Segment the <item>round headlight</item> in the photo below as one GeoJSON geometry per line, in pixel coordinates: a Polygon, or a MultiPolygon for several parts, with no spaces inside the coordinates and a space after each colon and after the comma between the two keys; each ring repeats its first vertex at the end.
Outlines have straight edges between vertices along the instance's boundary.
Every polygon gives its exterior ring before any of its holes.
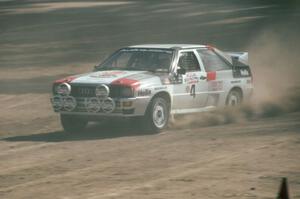
{"type": "Polygon", "coordinates": [[[109,87],[106,85],[102,84],[98,86],[97,86],[95,90],[95,95],[100,98],[107,98],[109,95],[109,87]]]}
{"type": "Polygon", "coordinates": [[[63,83],[59,85],[58,85],[56,89],[57,93],[61,95],[69,95],[71,92],[71,86],[67,83],[63,83]]]}
{"type": "Polygon", "coordinates": [[[124,87],[122,88],[120,93],[121,97],[127,97],[125,98],[133,97],[133,91],[131,87],[124,87]]]}

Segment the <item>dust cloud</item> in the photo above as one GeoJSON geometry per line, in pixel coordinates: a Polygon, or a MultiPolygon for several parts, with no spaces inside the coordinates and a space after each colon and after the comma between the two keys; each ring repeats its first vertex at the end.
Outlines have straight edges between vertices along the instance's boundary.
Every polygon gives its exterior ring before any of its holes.
{"type": "Polygon", "coordinates": [[[177,128],[211,126],[242,122],[268,117],[275,117],[287,113],[300,111],[300,85],[299,87],[300,68],[299,64],[300,60],[299,52],[300,46],[296,46],[299,40],[296,33],[286,31],[277,33],[276,30],[263,30],[256,38],[252,39],[246,49],[249,53],[249,60],[254,79],[254,94],[250,100],[250,101],[238,107],[232,108],[220,108],[211,112],[175,117],[170,126],[177,128]]]}
{"type": "Polygon", "coordinates": [[[286,32],[280,35],[271,31],[263,31],[259,37],[250,44],[249,49],[251,68],[254,75],[254,79],[255,93],[254,100],[258,102],[267,101],[274,101],[281,100],[288,94],[293,91],[293,89],[299,85],[299,81],[300,69],[299,65],[300,61],[299,53],[299,46],[297,46],[298,36],[288,32],[286,32]]]}

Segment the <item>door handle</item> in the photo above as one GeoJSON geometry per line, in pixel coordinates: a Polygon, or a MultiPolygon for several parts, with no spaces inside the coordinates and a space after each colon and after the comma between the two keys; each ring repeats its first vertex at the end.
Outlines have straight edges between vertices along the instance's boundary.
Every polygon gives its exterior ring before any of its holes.
{"type": "Polygon", "coordinates": [[[204,80],[208,78],[205,76],[200,76],[200,80],[204,80]]]}

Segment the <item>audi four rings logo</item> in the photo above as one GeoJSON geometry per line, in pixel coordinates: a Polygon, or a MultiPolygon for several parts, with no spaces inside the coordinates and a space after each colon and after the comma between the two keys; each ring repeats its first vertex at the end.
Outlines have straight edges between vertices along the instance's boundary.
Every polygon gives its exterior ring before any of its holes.
{"type": "Polygon", "coordinates": [[[84,95],[92,95],[93,93],[93,89],[89,88],[79,88],[79,92],[78,90],[79,94],[84,95]]]}

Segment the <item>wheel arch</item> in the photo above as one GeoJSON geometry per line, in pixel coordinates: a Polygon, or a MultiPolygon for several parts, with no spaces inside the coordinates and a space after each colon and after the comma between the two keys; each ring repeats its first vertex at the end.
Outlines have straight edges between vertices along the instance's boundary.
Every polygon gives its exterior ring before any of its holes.
{"type": "Polygon", "coordinates": [[[242,88],[238,86],[235,86],[231,88],[229,92],[230,93],[232,91],[236,91],[240,93],[241,95],[242,100],[244,96],[243,97],[243,92],[242,88]]]}
{"type": "Polygon", "coordinates": [[[158,97],[162,97],[163,98],[171,105],[171,95],[166,91],[161,91],[152,96],[151,100],[149,101],[152,102],[154,98],[158,97]]]}
{"type": "Polygon", "coordinates": [[[235,91],[239,92],[242,102],[244,97],[244,96],[242,88],[238,86],[235,86],[231,88],[228,93],[226,97],[225,105],[226,104],[228,103],[228,97],[230,93],[230,92],[235,91]]]}
{"type": "Polygon", "coordinates": [[[149,102],[147,106],[146,113],[149,108],[151,104],[156,97],[161,97],[166,100],[169,105],[169,112],[170,110],[172,101],[170,93],[169,93],[166,91],[160,91],[153,95],[149,102]]]}

